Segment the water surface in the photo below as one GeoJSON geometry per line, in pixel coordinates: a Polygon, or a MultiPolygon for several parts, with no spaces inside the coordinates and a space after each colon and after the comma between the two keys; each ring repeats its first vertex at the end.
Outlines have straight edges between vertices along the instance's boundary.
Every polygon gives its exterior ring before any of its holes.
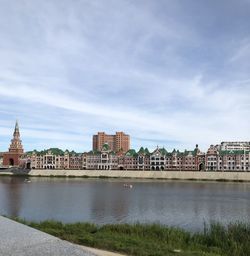
{"type": "Polygon", "coordinates": [[[249,221],[250,217],[250,183],[229,183],[178,181],[159,181],[137,180],[102,179],[60,178],[31,178],[31,183],[25,183],[25,178],[21,177],[0,177],[0,214],[4,215],[21,217],[30,220],[38,221],[52,219],[68,222],[85,221],[101,224],[112,223],[127,223],[140,222],[144,223],[157,222],[172,226],[178,226],[190,230],[203,230],[204,222],[217,221],[224,223],[240,221],[249,221]],[[124,183],[128,183],[133,185],[132,189],[123,187],[124,183]]]}

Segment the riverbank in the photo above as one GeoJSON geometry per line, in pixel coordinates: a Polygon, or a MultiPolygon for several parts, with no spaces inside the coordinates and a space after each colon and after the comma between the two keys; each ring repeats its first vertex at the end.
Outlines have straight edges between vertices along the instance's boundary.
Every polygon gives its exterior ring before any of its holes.
{"type": "Polygon", "coordinates": [[[29,173],[30,176],[56,176],[79,177],[86,177],[109,178],[125,178],[148,179],[162,179],[185,180],[202,180],[225,181],[236,181],[240,182],[245,181],[250,181],[250,172],[208,172],[186,171],[137,171],[111,170],[106,171],[100,170],[40,170],[31,170],[29,173]]]}
{"type": "Polygon", "coordinates": [[[18,221],[64,240],[78,244],[116,252],[124,253],[129,255],[142,256],[156,255],[161,256],[171,255],[190,256],[198,255],[211,256],[228,255],[241,256],[250,255],[250,224],[233,224],[226,226],[218,224],[212,224],[206,228],[204,228],[204,232],[200,233],[191,233],[178,228],[172,228],[156,224],[122,224],[98,226],[94,224],[86,223],[64,224],[60,222],[48,221],[37,223],[20,220],[18,221]]]}
{"type": "MultiPolygon", "coordinates": [[[[128,171],[120,170],[122,171],[108,170],[105,171],[101,170],[54,170],[36,169],[26,173],[19,172],[21,173],[19,174],[31,176],[46,177],[82,177],[86,178],[90,177],[95,178],[123,178],[146,179],[155,179],[190,180],[198,180],[225,181],[248,182],[250,181],[250,172],[218,172],[220,171],[212,172],[184,171],[132,171],[128,171]]],[[[1,172],[0,175],[12,175],[13,173],[9,172],[1,172]]],[[[14,173],[18,174],[18,172],[14,173]]]]}

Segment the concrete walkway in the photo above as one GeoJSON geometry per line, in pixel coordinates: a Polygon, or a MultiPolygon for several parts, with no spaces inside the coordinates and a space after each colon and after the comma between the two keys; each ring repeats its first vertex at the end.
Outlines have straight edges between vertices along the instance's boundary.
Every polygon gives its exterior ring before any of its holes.
{"type": "Polygon", "coordinates": [[[113,253],[108,252],[80,246],[64,241],[45,233],[24,225],[16,222],[4,217],[0,216],[0,256],[53,256],[66,256],[70,255],[75,256],[99,256],[103,255],[107,256],[118,255],[113,253]]]}

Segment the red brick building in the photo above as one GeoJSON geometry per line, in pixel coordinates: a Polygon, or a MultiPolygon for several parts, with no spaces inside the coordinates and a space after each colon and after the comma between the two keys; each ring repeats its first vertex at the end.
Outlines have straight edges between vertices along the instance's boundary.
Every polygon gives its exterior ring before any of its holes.
{"type": "Polygon", "coordinates": [[[18,122],[16,122],[14,131],[13,135],[13,139],[11,141],[10,148],[9,146],[9,151],[3,154],[3,166],[9,167],[16,166],[16,167],[19,166],[20,162],[20,159],[24,152],[21,139],[20,138],[20,134],[19,129],[18,122]]]}
{"type": "Polygon", "coordinates": [[[118,152],[123,152],[123,153],[127,152],[130,148],[130,136],[126,134],[123,132],[116,132],[116,134],[114,135],[108,135],[104,132],[98,132],[97,135],[93,135],[93,150],[96,151],[101,151],[104,144],[108,144],[109,147],[111,151],[118,152]]]}

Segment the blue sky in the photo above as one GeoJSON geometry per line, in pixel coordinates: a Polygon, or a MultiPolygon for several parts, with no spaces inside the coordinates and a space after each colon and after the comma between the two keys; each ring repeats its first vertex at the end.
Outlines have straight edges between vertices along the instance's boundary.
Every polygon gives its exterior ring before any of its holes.
{"type": "Polygon", "coordinates": [[[13,131],[15,120],[18,118],[25,150],[40,149],[51,147],[74,149],[79,152],[92,149],[91,136],[100,130],[109,133],[122,130],[131,135],[131,146],[137,149],[141,146],[146,146],[153,150],[157,145],[168,148],[193,149],[197,142],[204,152],[210,144],[216,144],[226,140],[249,140],[250,122],[250,0],[212,0],[208,1],[178,0],[55,0],[51,1],[47,0],[0,0],[0,151],[7,150],[13,131]]]}

